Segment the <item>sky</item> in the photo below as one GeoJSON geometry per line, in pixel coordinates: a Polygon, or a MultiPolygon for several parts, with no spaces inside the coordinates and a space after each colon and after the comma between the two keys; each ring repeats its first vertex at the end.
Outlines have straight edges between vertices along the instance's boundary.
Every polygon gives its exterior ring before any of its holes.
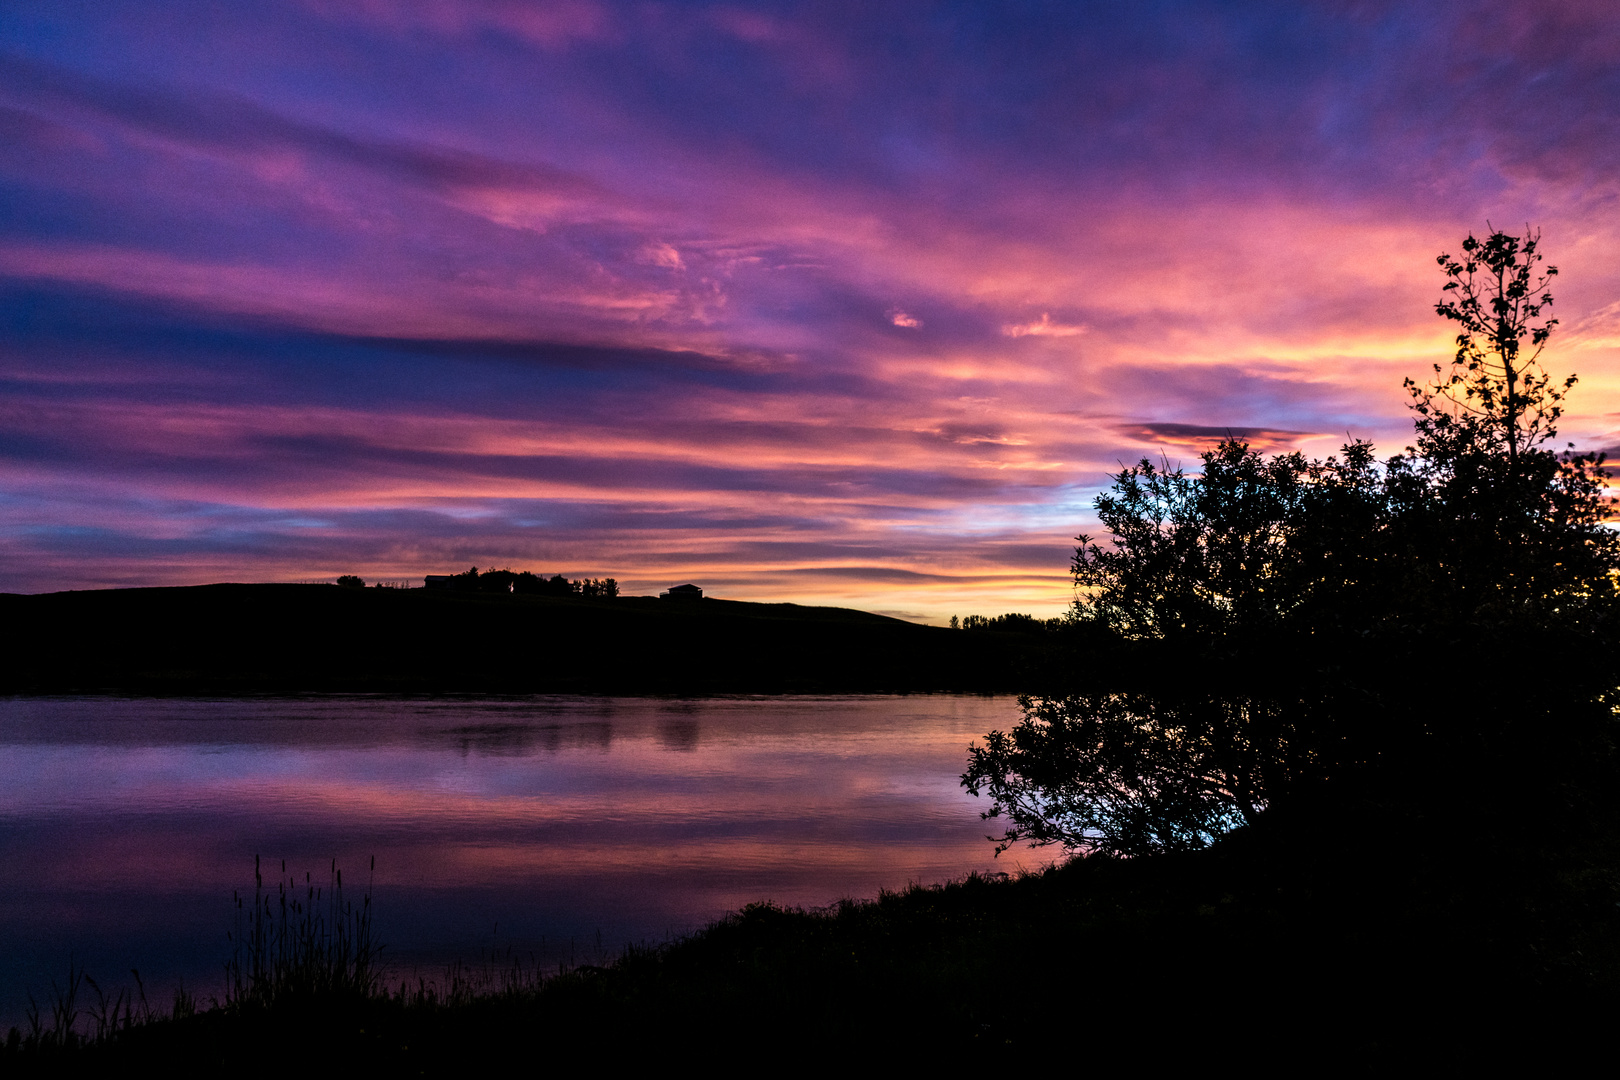
{"type": "Polygon", "coordinates": [[[1558,274],[1549,371],[1580,374],[1561,435],[1587,449],[1620,442],[1620,14],[1610,2],[1430,2],[700,3],[478,0],[381,0],[227,3],[9,0],[0,7],[0,592],[228,581],[403,580],[479,566],[617,579],[632,594],[690,581],[723,598],[845,605],[938,624],[956,613],[1057,615],[1073,598],[1068,561],[1110,473],[1145,456],[1186,464],[1227,432],[1266,450],[1325,455],[1353,436],[1398,452],[1412,431],[1402,381],[1449,359],[1453,330],[1432,311],[1444,279],[1434,260],[1473,230],[1538,228],[1558,274]]]}

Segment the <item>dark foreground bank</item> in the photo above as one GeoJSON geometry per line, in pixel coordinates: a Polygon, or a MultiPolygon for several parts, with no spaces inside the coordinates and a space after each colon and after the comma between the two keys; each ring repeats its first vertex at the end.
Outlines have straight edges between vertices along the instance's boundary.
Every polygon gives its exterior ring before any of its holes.
{"type": "Polygon", "coordinates": [[[333,586],[225,584],[183,588],[124,589],[32,595],[0,594],[0,693],[130,692],[172,694],[253,692],[706,693],[1004,691],[1028,687],[1050,648],[1039,635],[942,629],[847,609],[715,600],[675,601],[644,597],[602,599],[424,590],[350,589],[333,586]]]}
{"type": "Polygon", "coordinates": [[[1039,875],[921,888],[812,913],[753,906],[675,945],[630,952],[616,963],[536,980],[530,975],[432,994],[418,984],[359,993],[349,984],[134,1026],[96,1045],[67,1049],[18,1037],[0,1057],[17,1071],[109,1073],[126,1067],[265,1074],[313,1066],[436,1075],[476,1068],[617,1068],[690,1062],[706,1070],[771,1072],[928,1063],[965,1067],[1056,1059],[1070,1071],[1198,1064],[1225,1072],[1277,1067],[1311,1070],[1559,1062],[1607,1043],[1618,980],[1613,843],[1595,839],[1551,855],[1417,842],[1376,850],[1248,832],[1199,854],[1074,862],[1039,875]]]}

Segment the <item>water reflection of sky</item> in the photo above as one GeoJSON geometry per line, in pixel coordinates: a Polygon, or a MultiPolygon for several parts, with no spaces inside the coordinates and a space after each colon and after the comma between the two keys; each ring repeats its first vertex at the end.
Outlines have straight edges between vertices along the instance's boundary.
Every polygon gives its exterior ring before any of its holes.
{"type": "Polygon", "coordinates": [[[185,976],[192,985],[212,986],[225,953],[232,890],[251,884],[253,855],[287,861],[289,870],[319,870],[335,859],[353,875],[375,854],[379,928],[397,962],[431,970],[453,958],[509,946],[548,962],[586,950],[678,934],[751,900],[810,905],[1017,863],[993,860],[977,804],[958,787],[969,742],[1017,719],[1011,698],[916,697],[654,700],[551,698],[486,701],[401,701],[367,698],[210,701],[17,699],[0,703],[0,1009],[14,1021],[26,992],[65,972],[70,956],[113,978],[136,965],[150,984],[185,976]]]}

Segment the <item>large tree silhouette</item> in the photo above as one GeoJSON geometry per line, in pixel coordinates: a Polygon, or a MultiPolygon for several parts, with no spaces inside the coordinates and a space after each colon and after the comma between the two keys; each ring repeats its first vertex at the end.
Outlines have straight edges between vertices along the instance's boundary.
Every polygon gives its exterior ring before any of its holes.
{"type": "Polygon", "coordinates": [[[1367,443],[1348,444],[1340,457],[1313,462],[1296,453],[1268,458],[1231,439],[1204,454],[1199,475],[1146,461],[1122,471],[1095,505],[1110,542],[1081,537],[1072,568],[1078,594],[1070,619],[1073,638],[1084,651],[1062,692],[1025,697],[1023,722],[973,747],[963,785],[992,800],[986,816],[1002,822],[1001,847],[1022,840],[1125,855],[1201,847],[1233,828],[1271,816],[1318,812],[1325,804],[1487,801],[1493,796],[1569,803],[1571,789],[1610,760],[1615,672],[1603,643],[1614,620],[1620,549],[1608,527],[1602,458],[1549,450],[1570,378],[1558,385],[1535,364],[1552,331],[1545,277],[1535,277],[1538,239],[1496,233],[1464,243],[1465,261],[1440,257],[1448,282],[1438,313],[1463,325],[1453,366],[1413,393],[1415,445],[1380,463],[1367,443]]]}

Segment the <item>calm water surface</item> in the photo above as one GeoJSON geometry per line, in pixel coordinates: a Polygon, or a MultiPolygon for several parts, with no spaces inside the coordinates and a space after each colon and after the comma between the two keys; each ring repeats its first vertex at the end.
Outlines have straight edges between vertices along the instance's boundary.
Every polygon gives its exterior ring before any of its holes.
{"type": "Polygon", "coordinates": [[[990,729],[1012,726],[1019,714],[1012,697],[934,696],[656,699],[578,698],[403,700],[365,697],[225,700],[0,699],[0,1023],[15,1022],[27,998],[65,974],[70,957],[109,982],[138,967],[149,986],[171,987],[179,977],[206,995],[219,989],[235,889],[251,888],[254,854],[321,877],[335,858],[353,887],[374,855],[377,928],[395,967],[432,974],[454,959],[510,950],[543,963],[606,959],[627,941],[663,941],[753,900],[812,906],[982,870],[1037,866],[1043,855],[1014,851],[994,861],[977,801],[958,786],[969,743],[990,729]]]}

